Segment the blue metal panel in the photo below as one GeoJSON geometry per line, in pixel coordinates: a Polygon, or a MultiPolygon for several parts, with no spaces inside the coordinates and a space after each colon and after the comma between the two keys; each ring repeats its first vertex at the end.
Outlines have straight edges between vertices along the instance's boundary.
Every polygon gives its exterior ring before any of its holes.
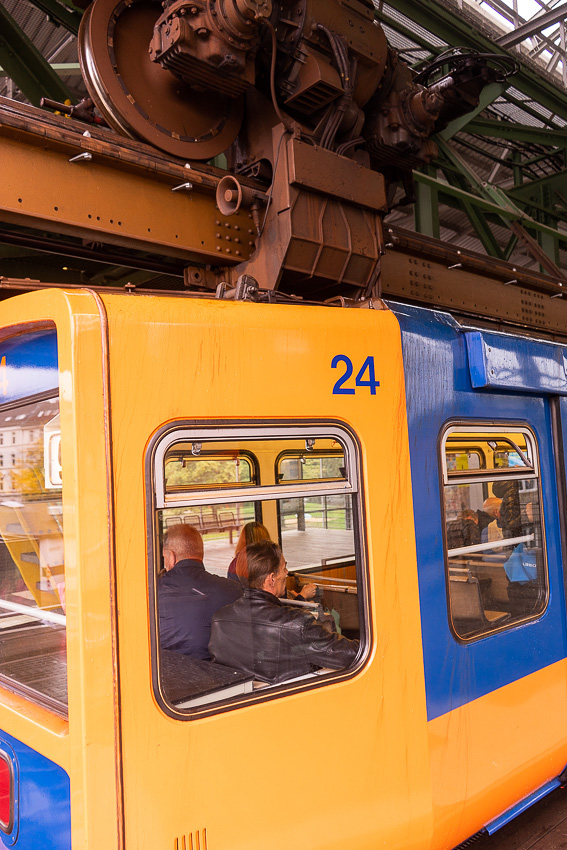
{"type": "Polygon", "coordinates": [[[390,304],[401,323],[414,506],[428,718],[432,719],[551,664],[567,656],[567,644],[564,601],[549,406],[546,397],[498,391],[486,392],[472,389],[464,334],[457,323],[447,314],[403,305],[390,304]],[[457,642],[450,631],[447,610],[438,439],[443,424],[452,419],[528,424],[535,433],[539,449],[550,586],[550,604],[541,618],[464,645],[457,642]]]}
{"type": "Polygon", "coordinates": [[[58,365],[56,332],[52,330],[19,335],[0,343],[0,404],[13,401],[58,388],[58,365]]]}
{"type": "Polygon", "coordinates": [[[480,331],[470,331],[465,333],[471,381],[473,388],[500,389],[525,392],[526,391],[558,395],[567,395],[567,350],[559,345],[505,334],[491,333],[480,331]]]}
{"type": "Polygon", "coordinates": [[[5,732],[0,731],[0,748],[12,754],[15,771],[17,810],[13,828],[9,835],[0,834],[0,847],[13,847],[23,850],[71,850],[70,796],[69,777],[62,768],[39,754],[5,732]]]}

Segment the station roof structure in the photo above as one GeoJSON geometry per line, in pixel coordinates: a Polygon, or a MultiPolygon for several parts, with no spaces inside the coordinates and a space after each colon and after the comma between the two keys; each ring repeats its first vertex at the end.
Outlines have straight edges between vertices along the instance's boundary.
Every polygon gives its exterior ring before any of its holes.
{"type": "MultiPolygon", "coordinates": [[[[463,249],[479,252],[567,280],[567,59],[566,36],[567,4],[564,0],[394,0],[374,0],[377,19],[381,22],[391,46],[397,49],[402,58],[418,71],[441,59],[451,49],[460,48],[486,54],[504,54],[518,61],[518,72],[505,83],[490,84],[483,92],[478,109],[452,123],[435,138],[440,151],[433,163],[414,173],[417,192],[416,204],[395,206],[385,222],[443,240],[463,249]]],[[[74,102],[86,95],[78,62],[77,31],[88,0],[0,0],[0,95],[38,106],[41,96],[74,102]]],[[[144,285],[159,286],[159,271],[126,269],[120,266],[83,259],[77,269],[64,268],[70,280],[121,285],[126,278],[144,285]]],[[[0,255],[14,277],[29,275],[30,252],[3,241],[0,232],[0,255]]],[[[52,254],[53,269],[61,276],[61,258],[52,254]]]]}

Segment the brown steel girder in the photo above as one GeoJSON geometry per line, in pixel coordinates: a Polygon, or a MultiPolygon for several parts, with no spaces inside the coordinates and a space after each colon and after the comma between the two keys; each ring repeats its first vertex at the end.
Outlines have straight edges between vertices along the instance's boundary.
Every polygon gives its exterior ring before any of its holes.
{"type": "Polygon", "coordinates": [[[504,261],[456,248],[447,243],[394,227],[385,228],[386,252],[381,262],[380,295],[385,298],[407,301],[461,315],[493,321],[515,329],[522,328],[529,332],[537,331],[563,341],[567,340],[567,287],[561,278],[554,278],[512,265],[504,261]]]}
{"type": "MultiPolygon", "coordinates": [[[[223,216],[216,207],[215,195],[217,186],[225,172],[208,165],[188,163],[162,155],[143,143],[123,138],[104,128],[97,128],[0,98],[0,147],[3,169],[2,187],[0,191],[0,222],[76,237],[129,249],[147,251],[191,263],[214,262],[218,265],[230,265],[247,260],[255,248],[256,231],[250,212],[244,208],[231,216],[223,216]]],[[[252,181],[242,181],[253,189],[258,188],[252,181]]]]}

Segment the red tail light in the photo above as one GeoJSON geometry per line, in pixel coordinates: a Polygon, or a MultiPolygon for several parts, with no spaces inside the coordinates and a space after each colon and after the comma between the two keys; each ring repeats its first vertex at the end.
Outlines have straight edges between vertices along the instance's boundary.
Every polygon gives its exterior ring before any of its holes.
{"type": "Polygon", "coordinates": [[[12,765],[11,761],[7,755],[0,750],[0,829],[7,834],[11,832],[13,825],[14,793],[14,781],[12,765]]]}

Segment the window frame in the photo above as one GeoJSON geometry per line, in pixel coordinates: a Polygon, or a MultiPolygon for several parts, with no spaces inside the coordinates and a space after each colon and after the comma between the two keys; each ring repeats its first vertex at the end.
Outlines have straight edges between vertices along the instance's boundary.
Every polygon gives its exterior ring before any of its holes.
{"type": "MultiPolygon", "coordinates": [[[[479,470],[472,470],[476,472],[480,470],[486,469],[486,457],[484,452],[482,448],[478,446],[474,446],[469,449],[470,454],[477,454],[479,458],[482,462],[478,469],[479,470]]],[[[457,455],[460,451],[456,448],[455,450],[449,450],[449,453],[457,455]]],[[[449,475],[453,473],[453,470],[446,470],[449,475]]],[[[443,456],[444,456],[446,465],[446,458],[447,452],[445,452],[443,456]]],[[[467,471],[463,470],[459,470],[461,473],[467,471]]],[[[454,442],[458,445],[457,441],[454,442]]]]}
{"type": "MultiPolygon", "coordinates": [[[[249,464],[252,477],[256,479],[249,482],[245,481],[236,484],[217,482],[214,487],[220,489],[223,488],[230,489],[252,487],[258,486],[260,475],[258,460],[255,455],[248,451],[244,451],[239,453],[249,464]]],[[[185,493],[198,491],[206,489],[211,485],[203,484],[187,484],[180,487],[173,492],[180,493],[185,493]]],[[[205,450],[201,450],[201,452],[196,456],[197,460],[216,459],[222,459],[222,453],[217,451],[209,452],[205,450]]],[[[165,491],[167,497],[167,487],[164,480],[165,491]]],[[[226,459],[229,460],[229,454],[233,455],[227,452],[226,459]]],[[[164,478],[165,480],[165,458],[164,460],[164,478]]]]}
{"type": "MultiPolygon", "coordinates": [[[[282,486],[282,480],[280,476],[281,465],[282,461],[289,459],[299,459],[303,456],[306,458],[323,458],[340,457],[339,453],[335,450],[306,450],[303,452],[296,450],[284,450],[276,456],[274,467],[274,475],[275,481],[278,486],[282,486]]],[[[338,482],[346,479],[338,477],[333,478],[317,479],[288,479],[285,483],[302,484],[316,481],[323,482],[338,482]]]]}
{"type": "Polygon", "coordinates": [[[482,428],[482,434],[488,434],[501,435],[504,429],[494,425],[493,421],[488,425],[484,427],[479,423],[473,423],[471,427],[464,425],[461,419],[458,424],[454,426],[450,423],[446,423],[440,434],[440,447],[442,478],[443,485],[467,483],[465,479],[474,477],[480,483],[489,483],[495,478],[539,478],[539,458],[537,441],[533,430],[528,426],[507,426],[505,433],[510,434],[528,434],[532,443],[533,463],[532,467],[510,467],[486,469],[478,475],[478,470],[448,470],[446,462],[446,448],[448,435],[456,433],[464,435],[470,433],[474,433],[475,427],[482,428]]]}
{"type": "Polygon", "coordinates": [[[469,645],[503,632],[507,632],[520,627],[529,622],[534,622],[542,618],[548,609],[550,598],[549,570],[539,455],[539,444],[534,430],[529,424],[516,422],[512,424],[503,422],[459,419],[445,422],[438,437],[440,482],[440,498],[446,601],[448,624],[453,637],[460,645],[469,645]],[[489,629],[465,638],[457,632],[453,622],[450,587],[449,552],[447,541],[447,519],[445,505],[445,487],[450,486],[491,483],[501,480],[533,480],[537,482],[543,564],[543,604],[538,612],[489,629]],[[531,444],[531,458],[533,462],[531,467],[496,468],[491,470],[462,470],[448,471],[446,461],[446,448],[449,436],[456,434],[473,434],[477,440],[479,434],[490,436],[492,432],[496,436],[520,434],[526,439],[526,445],[531,444]]]}
{"type": "Polygon", "coordinates": [[[155,433],[149,443],[145,458],[146,507],[151,675],[153,696],[161,710],[168,716],[186,722],[309,690],[354,677],[368,660],[373,639],[370,605],[366,526],[360,440],[347,424],[337,420],[309,420],[265,420],[262,424],[248,420],[206,420],[202,422],[182,420],[168,424],[155,433]],[[353,666],[344,669],[314,674],[307,679],[279,683],[245,694],[181,711],[167,701],[161,687],[159,653],[159,624],[156,581],[160,562],[158,512],[169,508],[186,507],[187,498],[193,507],[231,502],[253,502],[257,503],[291,497],[304,498],[311,495],[337,494],[353,496],[353,534],[360,565],[357,569],[358,591],[360,598],[360,649],[353,666]],[[265,485],[261,482],[236,489],[219,488],[217,496],[214,488],[208,491],[190,490],[181,504],[168,501],[164,481],[164,461],[167,450],[173,443],[185,441],[213,442],[230,441],[258,441],[317,438],[322,436],[335,438],[344,446],[346,476],[338,487],[335,481],[327,488],[321,481],[306,488],[305,483],[288,485],[265,485]]]}

